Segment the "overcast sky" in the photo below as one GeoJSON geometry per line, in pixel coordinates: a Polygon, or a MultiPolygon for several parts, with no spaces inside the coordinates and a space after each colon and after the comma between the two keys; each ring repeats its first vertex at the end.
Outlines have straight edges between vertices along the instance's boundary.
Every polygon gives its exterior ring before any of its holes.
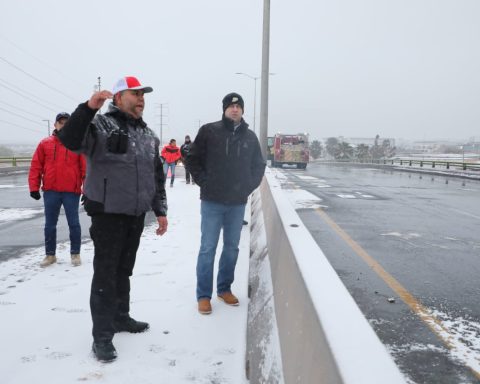
{"type": "MultiPolygon", "coordinates": [[[[154,88],[154,93],[146,95],[145,121],[160,135],[160,103],[163,111],[163,142],[173,138],[182,143],[185,134],[195,135],[200,124],[221,119],[221,98],[228,92],[237,91],[245,98],[245,119],[253,129],[254,80],[234,73],[243,72],[257,78],[261,72],[263,0],[232,1],[228,0],[112,1],[17,0],[0,2],[0,144],[15,141],[36,142],[47,134],[47,118],[52,125],[57,112],[74,110],[77,104],[89,98],[100,75],[102,88],[111,89],[114,82],[123,75],[133,75],[154,88]]],[[[386,137],[423,140],[446,139],[467,140],[473,137],[480,141],[480,2],[476,0],[335,0],[271,0],[270,71],[276,75],[270,75],[269,134],[308,132],[312,140],[334,136],[357,137],[386,137]]],[[[260,119],[260,80],[257,80],[256,132],[258,132],[260,119]]]]}

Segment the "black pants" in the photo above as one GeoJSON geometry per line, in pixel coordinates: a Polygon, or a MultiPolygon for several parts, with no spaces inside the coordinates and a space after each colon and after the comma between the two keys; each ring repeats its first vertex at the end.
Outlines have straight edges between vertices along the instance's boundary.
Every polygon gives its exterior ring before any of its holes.
{"type": "Polygon", "coordinates": [[[190,182],[191,176],[187,169],[185,167],[185,174],[186,180],[189,184],[190,182]]]}
{"type": "Polygon", "coordinates": [[[90,228],[90,234],[94,244],[94,258],[93,262],[94,270],[91,288],[90,304],[93,327],[92,333],[95,341],[113,340],[114,331],[112,323],[115,319],[120,320],[128,316],[129,312],[130,292],[130,277],[133,271],[137,252],[144,226],[145,214],[137,217],[133,216],[116,214],[100,214],[92,216],[92,224],[90,228]]]}

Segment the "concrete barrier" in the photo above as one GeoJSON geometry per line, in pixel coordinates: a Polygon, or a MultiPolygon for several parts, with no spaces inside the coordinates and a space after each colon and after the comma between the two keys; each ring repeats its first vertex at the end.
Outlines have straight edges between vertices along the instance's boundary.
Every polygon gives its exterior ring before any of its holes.
{"type": "Polygon", "coordinates": [[[247,376],[252,384],[278,383],[373,384],[390,384],[405,383],[405,379],[332,267],[296,213],[293,207],[284,194],[272,171],[268,169],[260,187],[252,196],[251,258],[250,263],[249,290],[250,296],[247,339],[247,376]]]}

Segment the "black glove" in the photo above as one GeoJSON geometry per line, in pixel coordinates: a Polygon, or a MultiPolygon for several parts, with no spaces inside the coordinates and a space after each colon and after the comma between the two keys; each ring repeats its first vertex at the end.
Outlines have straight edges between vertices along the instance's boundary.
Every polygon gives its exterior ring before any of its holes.
{"type": "Polygon", "coordinates": [[[41,195],[40,195],[39,191],[32,191],[31,193],[30,191],[30,196],[34,199],[36,200],[40,200],[41,199],[41,195]]]}

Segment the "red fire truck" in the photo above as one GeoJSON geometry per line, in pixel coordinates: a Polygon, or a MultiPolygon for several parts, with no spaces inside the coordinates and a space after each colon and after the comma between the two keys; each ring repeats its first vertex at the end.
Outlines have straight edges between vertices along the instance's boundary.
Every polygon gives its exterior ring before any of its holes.
{"type": "Polygon", "coordinates": [[[271,163],[272,167],[282,167],[283,164],[294,165],[300,169],[305,169],[309,161],[309,153],[308,134],[301,133],[297,134],[276,134],[273,138],[273,158],[271,163]]]}

